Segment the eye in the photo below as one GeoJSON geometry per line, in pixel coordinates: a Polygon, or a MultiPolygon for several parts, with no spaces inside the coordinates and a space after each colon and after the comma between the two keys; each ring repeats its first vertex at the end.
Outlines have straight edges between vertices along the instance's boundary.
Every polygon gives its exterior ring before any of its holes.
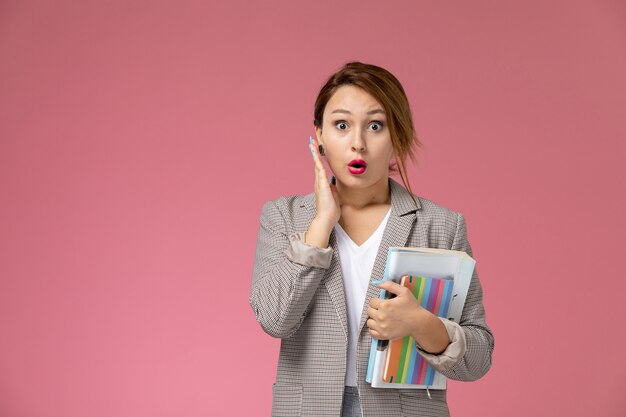
{"type": "Polygon", "coordinates": [[[343,121],[337,121],[335,125],[338,129],[342,130],[346,130],[348,127],[348,126],[347,122],[343,121]]]}
{"type": "Polygon", "coordinates": [[[374,131],[382,130],[383,126],[382,122],[375,121],[375,122],[370,123],[369,128],[374,131]]]}

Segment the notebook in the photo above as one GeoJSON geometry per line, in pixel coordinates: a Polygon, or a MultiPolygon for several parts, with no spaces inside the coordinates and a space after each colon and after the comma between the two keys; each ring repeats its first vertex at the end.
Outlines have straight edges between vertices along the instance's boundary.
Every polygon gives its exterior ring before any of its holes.
{"type": "MultiPolygon", "coordinates": [[[[421,280],[417,291],[425,292],[421,295],[423,303],[426,295],[426,307],[430,301],[440,316],[459,323],[475,265],[475,261],[464,252],[441,249],[419,248],[391,247],[388,252],[383,280],[392,280],[399,283],[404,275],[424,278],[423,285],[421,280]],[[446,284],[449,293],[446,295],[446,284]],[[425,287],[430,282],[430,288],[425,287]]],[[[382,341],[372,338],[372,342],[366,379],[375,388],[399,388],[446,389],[446,377],[426,365],[412,341],[392,342],[382,341]],[[390,344],[394,346],[392,355],[387,359],[390,344]],[[405,348],[403,356],[400,345],[405,348]]],[[[390,298],[386,291],[381,290],[380,298],[390,298]]],[[[409,282],[415,291],[416,282],[409,282]]]]}

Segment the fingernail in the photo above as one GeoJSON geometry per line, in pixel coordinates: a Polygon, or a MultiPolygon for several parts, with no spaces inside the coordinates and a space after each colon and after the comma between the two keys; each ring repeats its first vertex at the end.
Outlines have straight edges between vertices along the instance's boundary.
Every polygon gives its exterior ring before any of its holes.
{"type": "Polygon", "coordinates": [[[381,280],[376,280],[372,281],[372,284],[376,284],[377,285],[382,284],[383,281],[381,280]]]}
{"type": "Polygon", "coordinates": [[[311,141],[308,143],[312,144],[313,140],[312,141],[312,136],[310,136],[309,140],[311,141]]]}

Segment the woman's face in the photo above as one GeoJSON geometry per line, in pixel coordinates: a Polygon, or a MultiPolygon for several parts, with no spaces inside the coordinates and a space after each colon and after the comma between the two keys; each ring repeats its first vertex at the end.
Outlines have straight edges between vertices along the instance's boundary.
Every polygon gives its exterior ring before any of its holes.
{"type": "Polygon", "coordinates": [[[346,85],[337,89],[328,102],[324,110],[322,127],[315,129],[319,143],[323,144],[327,160],[338,182],[343,186],[358,188],[365,188],[387,180],[389,173],[389,165],[393,152],[392,144],[386,116],[383,108],[377,100],[363,89],[350,85],[346,85]]]}

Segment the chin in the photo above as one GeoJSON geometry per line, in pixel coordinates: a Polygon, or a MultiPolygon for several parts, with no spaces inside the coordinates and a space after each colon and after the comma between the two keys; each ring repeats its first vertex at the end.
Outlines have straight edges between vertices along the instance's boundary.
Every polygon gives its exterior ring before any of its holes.
{"type": "Polygon", "coordinates": [[[377,184],[382,181],[383,181],[389,177],[375,179],[369,178],[351,176],[351,175],[347,177],[341,177],[335,176],[338,182],[340,182],[346,186],[353,188],[367,188],[377,184]]]}

